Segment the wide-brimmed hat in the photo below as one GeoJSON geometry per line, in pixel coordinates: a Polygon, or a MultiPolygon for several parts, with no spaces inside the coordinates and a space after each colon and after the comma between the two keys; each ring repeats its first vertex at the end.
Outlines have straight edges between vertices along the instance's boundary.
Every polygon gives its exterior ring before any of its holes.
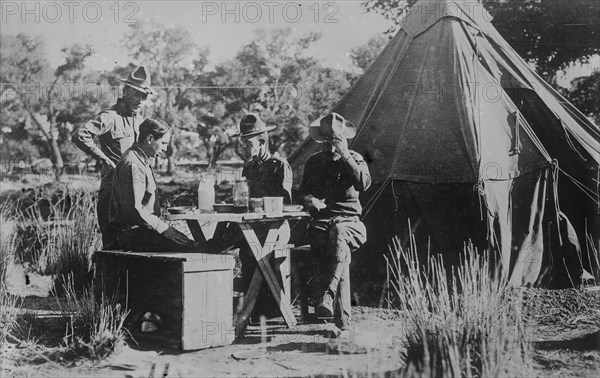
{"type": "Polygon", "coordinates": [[[149,74],[144,66],[138,66],[132,70],[127,79],[118,78],[118,80],[124,84],[133,88],[143,93],[155,95],[156,91],[150,87],[151,83],[151,79],[149,74]]]}
{"type": "Polygon", "coordinates": [[[273,130],[277,126],[267,126],[256,113],[250,113],[245,115],[240,122],[240,133],[233,135],[245,138],[249,137],[273,130]]]}
{"type": "Polygon", "coordinates": [[[312,123],[309,128],[309,136],[317,142],[322,143],[333,136],[336,133],[347,139],[353,139],[356,135],[356,126],[337,113],[333,112],[325,116],[319,118],[312,123]]]}

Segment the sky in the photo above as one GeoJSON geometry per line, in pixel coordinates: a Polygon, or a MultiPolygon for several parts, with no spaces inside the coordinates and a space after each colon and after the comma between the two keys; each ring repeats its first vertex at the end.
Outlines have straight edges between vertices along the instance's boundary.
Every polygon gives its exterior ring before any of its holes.
{"type": "MultiPolygon", "coordinates": [[[[188,29],[199,46],[208,45],[210,49],[209,64],[213,65],[233,57],[239,48],[252,40],[254,30],[261,28],[291,27],[297,37],[312,31],[321,32],[323,37],[311,47],[310,55],[322,59],[323,65],[354,71],[349,55],[350,49],[364,44],[372,37],[385,31],[391,26],[391,22],[374,13],[366,13],[360,4],[360,0],[312,0],[308,1],[236,0],[149,0],[123,1],[109,0],[83,1],[64,0],[54,1],[19,1],[1,0],[0,5],[0,32],[12,34],[21,32],[42,37],[46,41],[47,55],[52,66],[56,67],[65,61],[60,50],[74,43],[91,44],[96,52],[86,63],[89,68],[96,70],[112,70],[116,65],[124,66],[131,62],[141,64],[130,59],[123,45],[123,38],[131,23],[154,19],[168,26],[182,26],[188,29]]],[[[600,57],[595,56],[587,66],[576,65],[558,76],[558,84],[567,87],[573,78],[589,74],[594,67],[600,67],[600,57]]]]}
{"type": "Polygon", "coordinates": [[[328,1],[252,1],[160,0],[114,1],[10,1],[2,0],[0,11],[0,32],[12,34],[22,32],[43,37],[46,42],[48,58],[53,67],[63,63],[61,49],[74,43],[91,44],[95,50],[94,56],[86,63],[88,67],[97,70],[112,70],[115,65],[123,66],[131,61],[122,45],[124,36],[130,23],[154,19],[168,26],[182,26],[188,29],[199,46],[208,45],[211,52],[209,58],[213,65],[234,56],[240,47],[252,40],[253,31],[259,28],[291,27],[295,36],[300,36],[312,31],[321,32],[323,36],[310,51],[311,55],[322,59],[325,65],[345,69],[353,69],[348,54],[351,48],[365,44],[369,38],[386,30],[392,24],[374,13],[365,13],[358,0],[328,1]]]}

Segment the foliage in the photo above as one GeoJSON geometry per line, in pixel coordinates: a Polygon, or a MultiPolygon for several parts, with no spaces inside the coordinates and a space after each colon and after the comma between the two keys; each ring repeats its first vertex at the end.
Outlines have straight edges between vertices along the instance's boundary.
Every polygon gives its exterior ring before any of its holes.
{"type": "Polygon", "coordinates": [[[390,40],[382,35],[375,35],[368,40],[367,44],[352,49],[350,53],[350,57],[354,65],[359,68],[365,71],[368,67],[378,56],[389,41],[390,40]]]}
{"type": "Polygon", "coordinates": [[[271,133],[271,149],[287,155],[295,148],[306,135],[306,126],[319,115],[333,105],[350,86],[349,78],[346,73],[336,69],[323,67],[318,60],[306,54],[306,50],[321,37],[318,33],[310,33],[297,38],[293,37],[291,28],[281,28],[268,31],[264,30],[256,31],[254,40],[240,49],[235,58],[216,66],[210,82],[221,89],[212,99],[222,104],[216,106],[225,122],[221,124],[224,128],[236,130],[243,115],[249,112],[258,112],[265,123],[279,126],[271,133]]]}
{"type": "MultiPolygon", "coordinates": [[[[563,70],[576,61],[587,62],[591,56],[600,52],[600,38],[597,18],[600,4],[595,0],[573,0],[569,1],[553,0],[483,0],[483,4],[493,18],[492,23],[499,32],[516,51],[521,56],[536,66],[538,72],[546,79],[551,79],[558,70],[563,70]]],[[[409,7],[415,4],[418,0],[368,0],[363,2],[365,9],[381,14],[387,19],[394,21],[395,25],[387,33],[394,33],[409,7]]]]}
{"type": "Polygon", "coordinates": [[[459,265],[451,271],[447,271],[441,255],[429,255],[426,261],[420,263],[413,237],[407,250],[402,247],[398,238],[394,239],[390,258],[387,258],[393,297],[389,301],[407,314],[409,327],[407,332],[406,349],[402,356],[406,364],[406,374],[414,376],[490,377],[524,375],[531,368],[532,362],[521,316],[522,299],[519,289],[507,288],[505,280],[486,253],[479,254],[472,246],[466,248],[459,265]]]}
{"type": "Polygon", "coordinates": [[[158,116],[174,127],[175,131],[168,150],[167,155],[169,160],[168,173],[174,171],[174,158],[176,150],[177,129],[192,130],[197,126],[188,118],[182,117],[182,111],[191,104],[186,97],[190,91],[194,91],[201,83],[203,70],[208,62],[209,48],[199,48],[193,41],[190,32],[181,26],[167,27],[156,20],[132,24],[124,39],[124,45],[128,49],[130,57],[147,67],[150,72],[154,89],[158,90],[158,96],[152,99],[149,108],[149,114],[158,116]]]}
{"type": "Polygon", "coordinates": [[[102,293],[102,298],[97,303],[93,289],[85,289],[81,295],[76,288],[72,276],[64,277],[62,289],[67,302],[57,301],[60,312],[73,314],[67,329],[67,333],[63,339],[65,346],[58,351],[61,357],[72,360],[82,357],[98,360],[106,357],[125,344],[126,332],[123,326],[129,311],[124,309],[113,299],[108,299],[102,293]]]}
{"type": "MultiPolygon", "coordinates": [[[[95,197],[93,193],[81,191],[69,191],[53,187],[35,200],[33,203],[17,212],[17,219],[16,231],[18,238],[15,246],[18,260],[22,263],[28,263],[32,269],[43,274],[60,277],[71,274],[75,287],[80,291],[91,284],[91,254],[100,247],[100,238],[95,213],[95,197]]],[[[56,284],[61,284],[59,278],[56,284]]]]}
{"type": "MultiPolygon", "coordinates": [[[[45,56],[45,48],[42,40],[22,34],[17,35],[2,35],[0,67],[0,80],[4,83],[0,97],[2,104],[2,139],[9,139],[17,141],[28,141],[36,145],[42,156],[51,157],[59,176],[62,171],[64,157],[61,153],[70,143],[70,134],[75,123],[90,118],[107,102],[108,91],[102,91],[98,85],[103,83],[98,73],[84,73],[84,61],[93,54],[90,46],[73,45],[62,50],[66,62],[52,71],[45,56]],[[92,88],[88,88],[88,84],[92,84],[92,88]],[[91,93],[85,92],[91,89],[91,93]]],[[[31,154],[27,160],[32,160],[32,153],[21,147],[23,155],[31,154]]],[[[69,159],[75,159],[82,155],[71,152],[69,159]]],[[[20,143],[14,143],[18,148],[20,143]]]]}
{"type": "Polygon", "coordinates": [[[566,97],[585,115],[591,118],[595,121],[596,125],[600,125],[600,71],[596,70],[590,76],[579,78],[574,80],[574,87],[570,90],[563,90],[562,93],[566,97]]]}
{"type": "Polygon", "coordinates": [[[5,284],[0,282],[0,324],[2,325],[0,328],[0,345],[5,345],[7,340],[18,326],[18,318],[19,312],[18,297],[9,293],[5,284]]]}
{"type": "MultiPolygon", "coordinates": [[[[569,1],[553,0],[481,0],[484,6],[493,18],[491,22],[502,36],[520,56],[535,66],[537,73],[552,85],[560,90],[556,84],[557,72],[566,70],[574,64],[587,63],[594,54],[600,54],[600,28],[598,28],[598,14],[600,10],[600,3],[596,0],[573,0],[569,1]]],[[[563,92],[585,114],[598,122],[600,115],[597,105],[600,91],[598,87],[598,78],[597,73],[586,79],[580,79],[573,93],[563,92]]],[[[414,5],[419,0],[365,0],[362,6],[368,11],[379,13],[387,19],[394,21],[395,25],[387,31],[388,36],[394,34],[410,6],[414,5]]],[[[477,6],[470,6],[471,11],[477,11],[477,6]]],[[[360,49],[368,50],[368,45],[360,49]]],[[[360,65],[365,66],[364,60],[360,65]]]]}

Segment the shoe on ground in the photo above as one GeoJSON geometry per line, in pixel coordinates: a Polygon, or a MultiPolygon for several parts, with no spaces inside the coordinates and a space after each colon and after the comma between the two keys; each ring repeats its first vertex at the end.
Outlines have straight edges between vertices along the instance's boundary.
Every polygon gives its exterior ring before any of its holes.
{"type": "Polygon", "coordinates": [[[334,323],[339,330],[342,331],[346,331],[351,329],[351,327],[349,321],[346,319],[339,319],[339,318],[334,320],[334,323]]]}
{"type": "Polygon", "coordinates": [[[327,291],[323,296],[318,306],[317,307],[316,312],[319,317],[329,317],[333,316],[333,297],[329,291],[327,291]]]}

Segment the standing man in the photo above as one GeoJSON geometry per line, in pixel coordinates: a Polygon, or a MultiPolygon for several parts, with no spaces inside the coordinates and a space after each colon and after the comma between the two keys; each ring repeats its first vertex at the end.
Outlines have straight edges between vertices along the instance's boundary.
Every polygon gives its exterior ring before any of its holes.
{"type": "Polygon", "coordinates": [[[125,152],[115,167],[109,211],[110,223],[117,231],[118,246],[125,250],[151,252],[155,251],[190,252],[200,252],[198,244],[189,239],[181,232],[170,226],[160,219],[160,206],[157,197],[157,188],[155,178],[151,166],[155,157],[166,150],[171,136],[171,128],[163,121],[156,119],[146,119],[139,127],[139,140],[129,149],[125,152]]]}
{"type": "Polygon", "coordinates": [[[113,173],[115,166],[121,155],[137,141],[139,132],[139,126],[144,119],[138,114],[149,94],[157,94],[150,86],[150,76],[144,66],[139,66],[132,71],[127,79],[119,79],[124,85],[121,98],[117,98],[117,103],[108,109],[104,110],[77,130],[71,140],[84,152],[102,163],[101,183],[97,203],[97,213],[100,230],[102,234],[103,249],[117,249],[116,234],[110,225],[108,212],[113,180],[113,173]],[[97,136],[98,144],[93,140],[97,136]]]}
{"type": "Polygon", "coordinates": [[[257,114],[250,113],[243,117],[240,123],[240,132],[238,135],[242,140],[245,152],[249,158],[242,171],[242,176],[246,177],[249,186],[250,198],[261,198],[266,196],[275,197],[283,197],[284,204],[291,204],[292,171],[288,162],[284,159],[272,155],[269,150],[268,141],[268,131],[273,130],[277,126],[266,126],[257,114]]]}
{"type": "Polygon", "coordinates": [[[316,263],[318,274],[320,300],[316,310],[318,316],[329,317],[334,315],[333,304],[340,286],[339,299],[341,311],[335,314],[335,323],[342,330],[347,329],[349,325],[351,309],[349,266],[351,259],[351,253],[365,243],[367,238],[365,226],[360,220],[362,209],[359,199],[359,193],[367,189],[371,183],[371,179],[367,164],[359,153],[348,149],[347,141],[356,135],[356,127],[335,112],[318,119],[310,125],[309,131],[311,138],[322,144],[322,151],[310,156],[305,163],[300,190],[304,203],[312,217],[308,230],[312,253],[316,263]]]}

